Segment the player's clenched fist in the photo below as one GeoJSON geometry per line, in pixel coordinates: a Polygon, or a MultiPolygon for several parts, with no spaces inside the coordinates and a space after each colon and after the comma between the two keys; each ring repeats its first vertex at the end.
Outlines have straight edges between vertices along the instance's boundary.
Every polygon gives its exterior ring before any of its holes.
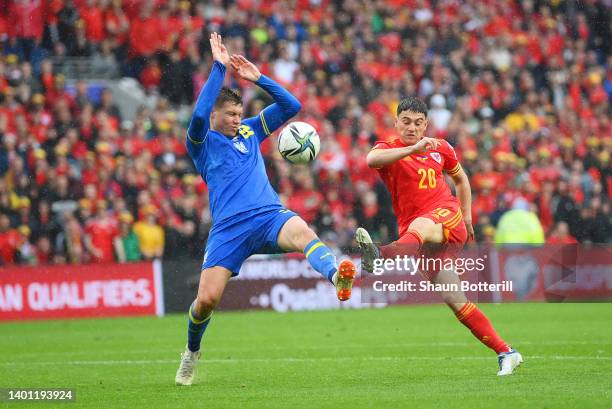
{"type": "Polygon", "coordinates": [[[421,154],[429,150],[433,150],[437,149],[440,145],[440,140],[434,138],[424,137],[418,142],[413,146],[413,152],[416,154],[421,154]]]}

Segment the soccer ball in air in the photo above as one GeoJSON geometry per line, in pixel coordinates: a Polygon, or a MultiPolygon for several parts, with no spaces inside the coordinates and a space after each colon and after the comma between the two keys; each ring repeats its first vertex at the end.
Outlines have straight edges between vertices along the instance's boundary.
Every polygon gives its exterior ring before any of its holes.
{"type": "Polygon", "coordinates": [[[320,150],[320,139],[318,134],[314,127],[307,123],[295,121],[288,124],[280,133],[278,141],[278,149],[283,158],[294,164],[305,164],[311,162],[316,158],[320,150]]]}

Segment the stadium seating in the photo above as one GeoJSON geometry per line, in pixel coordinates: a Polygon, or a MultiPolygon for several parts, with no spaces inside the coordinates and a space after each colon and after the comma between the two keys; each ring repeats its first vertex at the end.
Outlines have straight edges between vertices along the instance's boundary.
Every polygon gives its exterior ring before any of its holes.
{"type": "MultiPolygon", "coordinates": [[[[166,244],[120,260],[189,254],[200,258],[210,223],[206,185],[194,171],[183,144],[189,109],[211,66],[208,32],[221,32],[231,52],[242,53],[257,63],[263,72],[284,83],[304,104],[298,118],[316,126],[324,144],[316,165],[309,169],[284,163],[269,140],[263,146],[272,182],[287,205],[316,227],[322,238],[346,251],[353,243],[354,229],[363,224],[381,241],[393,240],[396,228],[388,195],[375,172],[367,168],[364,157],[375,140],[393,138],[394,110],[403,95],[417,94],[430,104],[430,134],[451,142],[472,181],[474,223],[478,242],[494,242],[496,225],[505,212],[524,200],[537,215],[551,243],[612,241],[612,173],[609,160],[612,149],[612,52],[611,13],[603,1],[569,2],[530,2],[393,0],[377,2],[293,0],[290,7],[279,7],[276,0],[236,0],[228,8],[187,1],[0,1],[0,264],[82,263],[112,261],[133,238],[134,223],[136,238],[147,241],[162,226],[166,244]],[[72,81],[52,62],[71,57],[83,58],[94,73],[110,78],[120,75],[136,77],[148,94],[158,99],[154,108],[141,108],[134,118],[123,118],[110,92],[88,87],[87,81],[72,81]]],[[[254,115],[270,100],[253,86],[231,78],[232,86],[243,89],[246,115],[254,115]]]]}

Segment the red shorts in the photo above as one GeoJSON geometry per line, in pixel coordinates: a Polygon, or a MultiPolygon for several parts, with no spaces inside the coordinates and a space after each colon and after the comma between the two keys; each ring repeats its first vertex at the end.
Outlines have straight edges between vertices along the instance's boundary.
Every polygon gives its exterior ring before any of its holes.
{"type": "MultiPolygon", "coordinates": [[[[448,202],[428,212],[419,215],[414,219],[421,217],[429,219],[438,224],[443,224],[444,244],[449,243],[456,245],[462,245],[466,243],[468,237],[467,230],[464,223],[459,203],[448,202]]],[[[402,243],[408,229],[406,226],[406,229],[398,240],[399,243],[402,243]]]]}
{"type": "MultiPolygon", "coordinates": [[[[442,244],[425,244],[421,249],[419,253],[429,259],[438,259],[442,260],[449,259],[454,259],[458,257],[464,245],[467,241],[468,235],[465,225],[459,203],[448,202],[442,205],[429,212],[420,215],[417,217],[423,217],[431,220],[438,224],[442,224],[443,228],[443,232],[445,240],[442,244]]],[[[425,269],[422,273],[427,278],[431,280],[437,275],[438,269],[425,269]]],[[[398,240],[401,244],[403,236],[398,240]]]]}
{"type": "Polygon", "coordinates": [[[465,244],[467,240],[468,236],[467,230],[465,226],[460,207],[458,204],[449,203],[420,216],[427,218],[437,223],[442,224],[443,228],[443,232],[445,239],[445,243],[451,243],[457,245],[465,244]]]}

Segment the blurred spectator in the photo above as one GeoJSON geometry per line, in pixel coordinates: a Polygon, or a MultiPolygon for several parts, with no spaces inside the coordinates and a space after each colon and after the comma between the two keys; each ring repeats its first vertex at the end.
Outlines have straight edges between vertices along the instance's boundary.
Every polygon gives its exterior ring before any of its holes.
{"type": "Polygon", "coordinates": [[[152,3],[145,2],[137,17],[132,20],[130,24],[129,36],[130,52],[130,57],[132,61],[133,67],[132,73],[137,74],[148,60],[153,56],[159,44],[159,33],[157,21],[153,16],[152,3]]]}
{"type": "Polygon", "coordinates": [[[481,243],[494,243],[495,229],[491,222],[490,218],[486,215],[481,215],[478,219],[474,226],[475,234],[475,241],[481,243]]]}
{"type": "Polygon", "coordinates": [[[136,222],[133,227],[133,231],[137,236],[140,247],[140,251],[144,258],[148,260],[162,257],[164,250],[165,234],[163,229],[157,222],[157,217],[158,211],[153,204],[148,204],[143,209],[144,220],[136,222]]]}
{"type": "Polygon", "coordinates": [[[101,93],[100,99],[100,103],[97,109],[98,112],[102,111],[111,117],[116,119],[120,123],[122,119],[121,114],[118,108],[115,104],[113,98],[112,92],[108,89],[104,89],[101,93]]]}
{"type": "Polygon", "coordinates": [[[2,264],[10,264],[15,263],[17,252],[20,242],[20,235],[17,229],[11,228],[11,223],[8,215],[2,213],[0,216],[0,255],[2,264]]]}
{"type": "Polygon", "coordinates": [[[580,216],[580,210],[577,204],[573,198],[566,183],[562,181],[558,185],[558,193],[553,203],[555,218],[556,222],[566,222],[570,228],[570,231],[577,232],[581,227],[582,220],[580,216]]]}
{"type": "Polygon", "coordinates": [[[535,245],[543,244],[545,240],[544,233],[540,222],[536,215],[529,210],[529,203],[525,200],[521,198],[515,201],[510,211],[504,213],[499,222],[495,235],[495,244],[512,244],[535,245]]]}
{"type": "Polygon", "coordinates": [[[306,172],[301,172],[297,181],[298,186],[295,193],[291,195],[288,201],[287,206],[295,211],[308,223],[313,223],[317,215],[317,212],[323,201],[323,196],[315,188],[312,176],[306,172]]]}
{"type": "Polygon", "coordinates": [[[89,261],[85,247],[85,240],[83,231],[79,222],[72,213],[66,212],[63,217],[63,223],[64,229],[57,233],[55,244],[55,263],[63,263],[80,264],[89,261]]]}
{"type": "Polygon", "coordinates": [[[119,215],[119,236],[116,236],[114,240],[114,245],[117,256],[118,262],[132,262],[141,260],[141,255],[139,241],[132,227],[133,217],[130,213],[126,212],[119,215]]]}
{"type": "Polygon", "coordinates": [[[428,113],[428,117],[433,128],[433,132],[438,135],[444,136],[449,123],[452,117],[452,113],[446,107],[446,101],[443,95],[439,94],[436,94],[432,96],[430,103],[431,108],[428,113]]]}
{"type": "Polygon", "coordinates": [[[569,228],[567,222],[559,222],[554,227],[546,241],[547,243],[552,244],[576,244],[577,240],[569,233],[569,228]]]}
{"type": "Polygon", "coordinates": [[[145,63],[146,64],[144,68],[141,72],[139,78],[140,81],[147,92],[152,92],[157,90],[160,84],[162,76],[162,72],[160,68],[159,64],[156,58],[148,58],[145,63]]]}
{"type": "Polygon", "coordinates": [[[24,59],[29,60],[33,57],[34,49],[42,38],[44,26],[43,15],[43,2],[40,0],[17,0],[9,2],[8,17],[10,24],[10,28],[9,33],[10,37],[17,40],[17,49],[21,52],[24,59]]]}
{"type": "Polygon", "coordinates": [[[35,247],[30,243],[31,229],[26,225],[21,225],[18,229],[19,236],[18,240],[17,257],[19,263],[33,265],[38,264],[37,256],[35,247]]]}
{"type": "Polygon", "coordinates": [[[85,226],[85,242],[86,248],[90,255],[90,260],[93,262],[107,263],[115,260],[114,251],[114,243],[115,239],[118,235],[118,231],[117,220],[113,217],[111,217],[106,207],[107,205],[105,200],[99,200],[96,205],[96,216],[88,221],[85,226]]]}
{"type": "Polygon", "coordinates": [[[46,236],[40,236],[37,241],[35,251],[37,264],[42,265],[52,262],[52,258],[53,252],[50,239],[46,236]]]}
{"type": "Polygon", "coordinates": [[[292,60],[286,47],[283,47],[280,52],[280,58],[278,58],[274,64],[274,74],[277,79],[283,84],[288,85],[292,83],[294,79],[295,72],[298,70],[299,66],[296,61],[292,60]]]}
{"type": "Polygon", "coordinates": [[[101,42],[100,49],[97,53],[95,53],[91,61],[92,74],[96,77],[106,77],[115,78],[119,73],[119,67],[115,56],[112,52],[112,44],[110,40],[106,39],[101,42]]]}

